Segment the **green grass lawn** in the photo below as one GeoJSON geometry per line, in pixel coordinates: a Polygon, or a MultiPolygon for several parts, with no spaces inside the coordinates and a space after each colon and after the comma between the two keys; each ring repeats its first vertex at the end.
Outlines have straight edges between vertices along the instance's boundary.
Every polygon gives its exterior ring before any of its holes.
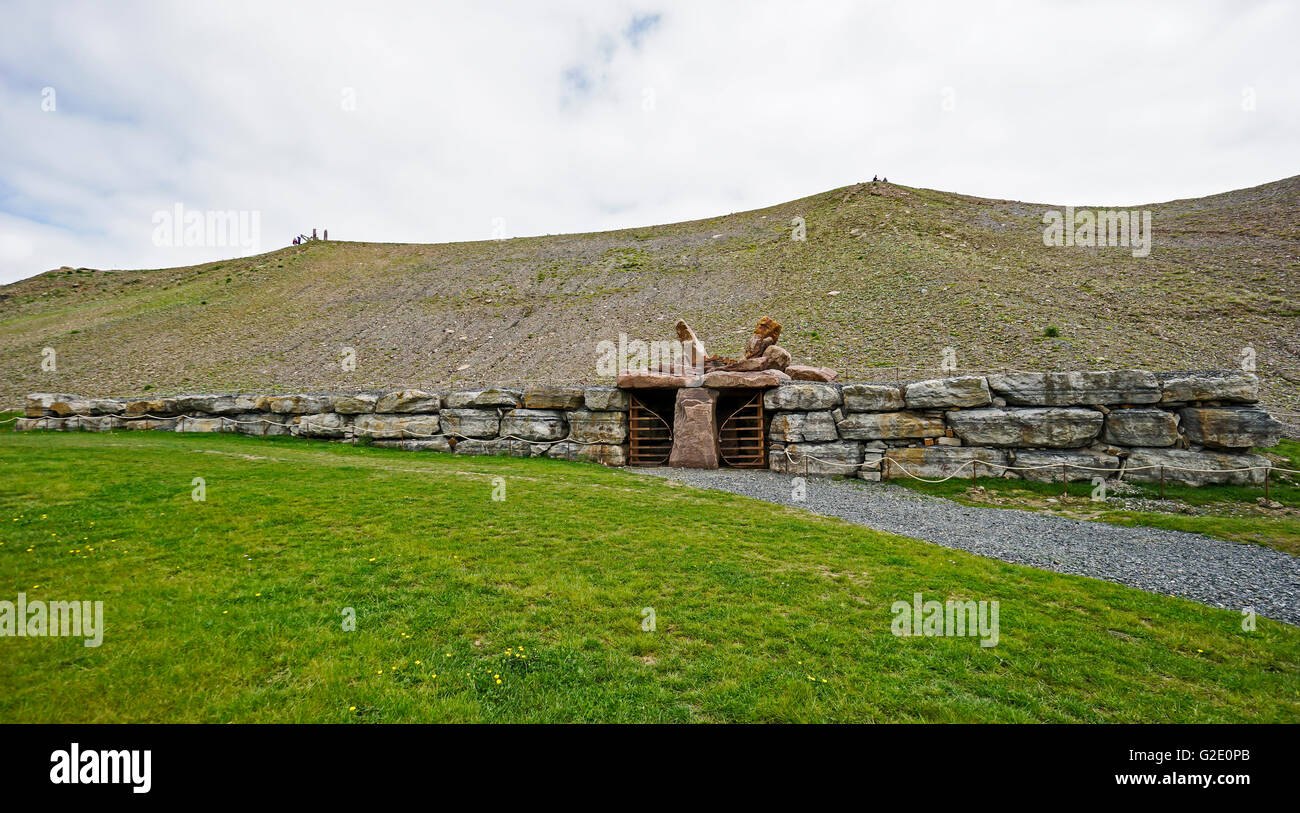
{"type": "MultiPolygon", "coordinates": [[[[1067,490],[1059,483],[1036,483],[1017,479],[977,478],[983,492],[972,492],[970,478],[956,478],[940,483],[926,483],[906,477],[891,481],[923,493],[945,497],[969,505],[1037,510],[1128,526],[1145,526],[1200,533],[1232,541],[1262,545],[1300,556],[1300,476],[1274,473],[1271,480],[1269,499],[1283,504],[1283,510],[1261,508],[1256,502],[1264,494],[1262,486],[1211,486],[1193,487],[1166,484],[1165,497],[1171,508],[1189,508],[1201,512],[1193,514],[1148,510],[1128,510],[1111,503],[1091,501],[1093,485],[1087,482],[1070,483],[1067,490]],[[1058,499],[1067,492],[1069,500],[1058,499]]],[[[1284,440],[1275,447],[1254,450],[1272,457],[1277,467],[1300,471],[1300,442],[1284,440]]],[[[1129,483],[1138,492],[1134,496],[1155,500],[1161,497],[1159,484],[1129,483]]]]}
{"type": "Polygon", "coordinates": [[[3,433],[0,440],[0,599],[103,600],[106,631],[98,649],[71,638],[0,638],[0,721],[378,722],[383,721],[991,721],[1172,722],[1300,720],[1300,629],[1264,619],[1245,632],[1240,614],[1097,581],[1002,563],[773,505],[602,467],[564,462],[410,453],[298,440],[147,432],[3,433]],[[974,637],[894,637],[890,606],[919,592],[927,598],[1000,601],[1000,643],[984,649],[974,637]],[[191,499],[196,476],[206,481],[206,502],[191,499]],[[656,631],[641,629],[646,606],[655,608],[656,631]],[[343,630],[343,609],[356,612],[356,631],[343,630]],[[505,500],[491,499],[504,482],[505,500]]]}

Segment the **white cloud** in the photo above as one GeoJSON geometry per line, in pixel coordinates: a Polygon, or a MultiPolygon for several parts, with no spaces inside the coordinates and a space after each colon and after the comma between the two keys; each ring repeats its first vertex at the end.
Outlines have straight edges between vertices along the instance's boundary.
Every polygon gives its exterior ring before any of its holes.
{"type": "Polygon", "coordinates": [[[776,203],[884,173],[897,182],[994,197],[1058,203],[1127,205],[1214,193],[1290,176],[1300,115],[1300,85],[1292,42],[1300,13],[1290,4],[1032,4],[698,3],[369,4],[342,3],[98,4],[6,3],[0,22],[0,282],[59,266],[158,267],[230,256],[230,249],[158,248],[151,239],[153,214],[181,201],[186,208],[260,211],[264,248],[287,244],[294,234],[322,226],[338,239],[432,242],[489,238],[499,216],[513,235],[595,230],[704,217],[776,203]],[[55,88],[57,110],[41,110],[45,87],[55,88]]]}

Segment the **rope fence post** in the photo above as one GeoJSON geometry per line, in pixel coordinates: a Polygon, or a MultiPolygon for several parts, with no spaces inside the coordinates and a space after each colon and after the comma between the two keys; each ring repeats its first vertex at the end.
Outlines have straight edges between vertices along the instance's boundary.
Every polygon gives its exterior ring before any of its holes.
{"type": "Polygon", "coordinates": [[[1160,496],[1161,501],[1165,499],[1165,469],[1164,465],[1159,465],[1159,472],[1160,496]]]}
{"type": "Polygon", "coordinates": [[[1264,498],[1267,503],[1269,501],[1270,493],[1269,489],[1271,472],[1271,466],[1265,468],[1265,475],[1263,487],[1264,489],[1264,498]]]}

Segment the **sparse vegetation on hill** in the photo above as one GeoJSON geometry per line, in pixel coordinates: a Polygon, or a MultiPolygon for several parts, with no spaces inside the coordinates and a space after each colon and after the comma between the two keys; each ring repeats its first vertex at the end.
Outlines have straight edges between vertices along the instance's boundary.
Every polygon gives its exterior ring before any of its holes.
{"type": "Polygon", "coordinates": [[[674,320],[685,317],[714,352],[736,354],[759,317],[771,314],[785,325],[782,341],[800,362],[833,365],[845,379],[937,375],[944,346],[956,348],[961,369],[1143,367],[1169,370],[1237,366],[1243,347],[1254,347],[1267,405],[1300,412],[1300,176],[1229,194],[1143,206],[1153,211],[1154,244],[1148,258],[1134,257],[1128,248],[1044,247],[1042,212],[1063,207],[995,200],[884,184],[859,184],[767,208],[705,220],[600,233],[433,245],[320,242],[193,267],[142,271],[59,269],[0,289],[0,397],[12,403],[28,391],[69,391],[100,395],[207,390],[299,390],[595,379],[596,342],[624,332],[635,338],[671,338],[674,320]],[[58,351],[58,373],[40,372],[42,347],[58,351]],[[356,371],[345,372],[338,363],[344,346],[357,349],[356,371]],[[806,218],[807,241],[791,241],[791,218],[806,218]]]}

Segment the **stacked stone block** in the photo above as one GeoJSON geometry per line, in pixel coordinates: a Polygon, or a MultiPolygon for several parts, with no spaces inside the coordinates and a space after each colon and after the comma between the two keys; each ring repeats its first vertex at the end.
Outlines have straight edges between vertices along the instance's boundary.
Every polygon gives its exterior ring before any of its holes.
{"type": "Polygon", "coordinates": [[[306,393],[281,395],[197,394],[135,399],[90,399],[63,393],[36,393],[27,397],[24,417],[17,422],[18,430],[146,430],[200,433],[226,432],[260,436],[286,435],[349,442],[367,438],[373,445],[411,450],[559,458],[597,462],[617,466],[626,465],[628,439],[627,394],[612,387],[537,387],[523,390],[491,388],[438,393],[416,389],[335,393],[306,393]]]}
{"type": "Polygon", "coordinates": [[[770,415],[769,466],[779,472],[856,476],[869,481],[911,475],[929,479],[968,475],[1016,477],[1039,481],[1088,480],[1099,476],[1148,481],[1165,480],[1195,485],[1214,483],[1257,484],[1263,481],[1268,459],[1248,452],[1253,447],[1276,445],[1284,426],[1258,407],[1258,381],[1253,374],[1225,371],[1156,373],[1135,370],[1046,373],[1019,372],[984,376],[965,376],[897,384],[787,382],[764,393],[764,407],[770,415]]]}

